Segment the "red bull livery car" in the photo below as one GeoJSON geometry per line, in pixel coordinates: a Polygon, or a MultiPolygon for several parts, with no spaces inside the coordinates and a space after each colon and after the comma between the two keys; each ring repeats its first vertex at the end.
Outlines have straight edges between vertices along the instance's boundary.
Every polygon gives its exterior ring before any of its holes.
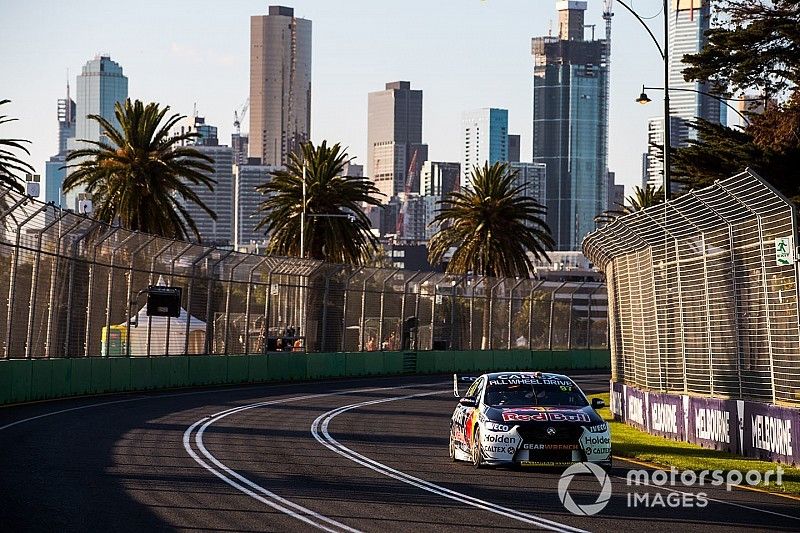
{"type": "Polygon", "coordinates": [[[452,417],[449,443],[450,455],[453,460],[470,461],[477,468],[487,465],[518,464],[524,466],[555,466],[587,461],[597,463],[607,470],[611,468],[611,444],[608,424],[594,411],[604,406],[604,402],[596,398],[590,403],[577,385],[569,377],[559,374],[536,372],[497,372],[474,377],[454,375],[454,394],[460,398],[452,417]]]}

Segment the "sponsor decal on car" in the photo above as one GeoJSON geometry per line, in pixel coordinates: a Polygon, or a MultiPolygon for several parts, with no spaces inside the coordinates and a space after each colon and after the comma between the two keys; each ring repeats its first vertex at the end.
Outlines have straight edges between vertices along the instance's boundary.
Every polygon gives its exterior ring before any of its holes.
{"type": "Polygon", "coordinates": [[[528,444],[523,444],[522,448],[528,450],[575,450],[580,448],[577,444],[550,444],[530,443],[526,443],[528,444]]]}
{"type": "Polygon", "coordinates": [[[503,432],[507,432],[510,430],[510,426],[497,423],[492,421],[488,421],[483,425],[488,431],[503,432]]]}
{"type": "Polygon", "coordinates": [[[537,385],[553,385],[567,387],[571,390],[574,385],[571,381],[562,379],[548,378],[539,377],[534,374],[516,373],[511,374],[499,374],[495,379],[489,380],[489,385],[518,385],[522,384],[537,385]]]}
{"type": "Polygon", "coordinates": [[[523,410],[507,410],[502,413],[503,420],[507,422],[541,422],[545,421],[564,422],[590,422],[591,418],[585,413],[578,411],[559,411],[549,410],[541,411],[529,409],[523,410]]]}

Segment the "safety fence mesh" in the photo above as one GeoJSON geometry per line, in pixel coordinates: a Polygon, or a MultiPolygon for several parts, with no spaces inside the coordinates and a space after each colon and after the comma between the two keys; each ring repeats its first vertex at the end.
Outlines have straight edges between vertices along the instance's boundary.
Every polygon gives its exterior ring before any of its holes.
{"type": "Polygon", "coordinates": [[[39,202],[11,190],[0,188],[0,358],[25,358],[199,354],[254,354],[279,350],[332,351],[518,349],[602,349],[608,346],[607,301],[605,283],[557,282],[528,279],[507,279],[332,264],[313,260],[257,255],[161,238],[99,223],[91,218],[39,202]],[[154,284],[182,288],[182,312],[178,318],[146,316],[144,290],[154,284]]]}
{"type": "Polygon", "coordinates": [[[671,201],[621,217],[585,237],[582,248],[589,259],[605,270],[610,302],[612,373],[615,380],[657,391],[694,393],[722,397],[800,404],[800,331],[798,327],[798,298],[795,212],[790,202],[749,169],[743,173],[698,191],[691,191],[671,201]]]}

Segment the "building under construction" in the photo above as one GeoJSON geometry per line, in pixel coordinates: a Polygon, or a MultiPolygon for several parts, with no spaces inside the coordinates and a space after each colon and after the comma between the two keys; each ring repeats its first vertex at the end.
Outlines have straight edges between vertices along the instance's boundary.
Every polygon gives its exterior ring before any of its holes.
{"type": "Polygon", "coordinates": [[[594,26],[585,24],[586,1],[561,0],[556,5],[559,14],[558,35],[532,38],[532,53],[534,61],[533,133],[533,162],[547,164],[546,194],[547,221],[556,242],[557,250],[578,250],[584,236],[595,228],[594,217],[607,208],[608,189],[608,119],[611,3],[606,3],[604,14],[606,25],[605,39],[594,40],[594,26]]]}

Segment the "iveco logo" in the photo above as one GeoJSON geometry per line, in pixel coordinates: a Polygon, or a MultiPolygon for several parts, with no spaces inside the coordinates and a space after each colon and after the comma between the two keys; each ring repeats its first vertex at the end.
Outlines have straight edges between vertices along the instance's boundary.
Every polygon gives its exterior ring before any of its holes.
{"type": "Polygon", "coordinates": [[[553,427],[548,427],[546,430],[546,432],[548,436],[552,436],[556,434],[556,429],[553,427]]]}

